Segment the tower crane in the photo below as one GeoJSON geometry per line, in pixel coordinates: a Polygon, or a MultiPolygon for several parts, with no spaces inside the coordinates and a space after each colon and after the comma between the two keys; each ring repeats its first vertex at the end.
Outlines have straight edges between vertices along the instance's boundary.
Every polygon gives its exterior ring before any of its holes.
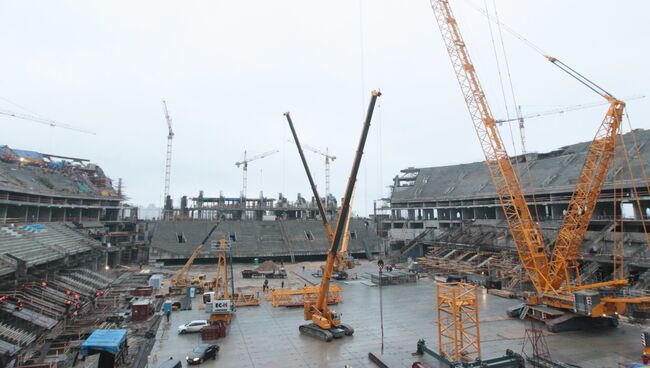
{"type": "Polygon", "coordinates": [[[172,143],[174,135],[172,128],[172,120],[169,114],[166,102],[165,100],[162,100],[162,104],[168,129],[167,144],[166,152],[165,171],[164,194],[164,206],[163,204],[164,218],[168,220],[171,216],[173,211],[172,206],[170,195],[171,162],[172,158],[172,143]]]}
{"type": "MultiPolygon", "coordinates": [[[[370,103],[367,112],[350,175],[347,184],[336,226],[333,232],[325,214],[322,202],[317,200],[317,204],[330,241],[330,247],[317,298],[315,303],[306,301],[304,305],[304,318],[312,323],[299,326],[299,332],[328,342],[335,338],[352,335],[355,331],[352,327],[341,323],[341,315],[329,308],[328,303],[329,283],[333,273],[335,261],[339,247],[343,238],[346,221],[350,210],[350,204],[356,181],[376,101],[382,93],[372,90],[370,103]]],[[[289,112],[285,113],[314,195],[318,199],[320,198],[295,130],[289,112]]]]}
{"type": "MultiPolygon", "coordinates": [[[[559,115],[568,112],[576,111],[601,106],[608,105],[610,102],[597,102],[595,103],[583,104],[564,107],[526,115],[522,115],[521,110],[521,106],[517,106],[517,118],[497,119],[495,123],[500,124],[507,122],[517,121],[520,134],[520,138],[522,146],[522,155],[527,153],[525,141],[525,127],[524,122],[531,119],[541,117],[553,115],[559,115]]],[[[645,96],[635,96],[624,99],[627,102],[645,98],[645,96]]]]}
{"type": "Polygon", "coordinates": [[[241,165],[243,168],[243,184],[242,197],[245,198],[247,190],[247,181],[248,163],[253,161],[267,157],[271,155],[279,152],[279,150],[273,150],[248,158],[247,157],[247,151],[244,151],[244,159],[234,164],[239,168],[241,165]]]}
{"type": "Polygon", "coordinates": [[[326,199],[326,203],[329,208],[329,199],[331,195],[330,178],[330,166],[332,162],[336,160],[336,156],[330,154],[327,146],[324,151],[312,147],[305,144],[302,144],[304,148],[312,152],[320,155],[325,158],[325,179],[326,199]]]}
{"type": "MultiPolygon", "coordinates": [[[[312,152],[320,155],[325,158],[325,177],[326,199],[327,207],[329,207],[329,199],[331,195],[330,178],[330,166],[332,162],[336,160],[336,156],[331,155],[327,147],[326,147],[325,151],[320,150],[316,148],[310,146],[306,144],[302,144],[302,148],[306,149],[312,152]]],[[[289,142],[296,144],[293,140],[289,142]]]]}
{"type": "Polygon", "coordinates": [[[483,151],[489,171],[520,259],[535,289],[535,294],[528,298],[525,305],[508,311],[510,315],[528,316],[546,322],[549,329],[556,331],[578,327],[585,321],[593,324],[611,325],[617,322],[615,317],[626,310],[627,304],[650,305],[650,298],[641,297],[635,298],[600,295],[596,289],[606,286],[613,287],[627,284],[627,280],[616,279],[602,283],[587,285],[574,285],[570,270],[577,270],[576,257],[616,148],[616,143],[619,136],[624,103],[555,58],[546,57],[553,63],[607,100],[609,109],[592,142],[557,239],[550,260],[541,232],[533,220],[523,190],[501,138],[495,121],[448,0],[430,0],[432,8],[483,151]]]}

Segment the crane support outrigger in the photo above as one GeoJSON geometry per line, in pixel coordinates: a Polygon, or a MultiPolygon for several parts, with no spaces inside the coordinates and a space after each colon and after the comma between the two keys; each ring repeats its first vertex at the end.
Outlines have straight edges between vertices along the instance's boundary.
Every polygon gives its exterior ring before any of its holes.
{"type": "MultiPolygon", "coordinates": [[[[352,327],[341,323],[341,317],[339,313],[329,309],[327,297],[328,296],[330,279],[332,275],[339,246],[343,238],[346,222],[350,208],[350,204],[363,154],[376,101],[381,94],[379,91],[372,91],[371,97],[358,146],[348,181],[334,232],[328,231],[328,236],[332,235],[330,241],[330,247],[325,268],[322,277],[318,297],[315,303],[305,302],[304,307],[304,319],[312,322],[300,326],[299,331],[304,334],[315,337],[327,342],[333,339],[351,335],[355,332],[352,327]]],[[[326,229],[331,228],[328,222],[314,182],[308,167],[292,122],[289,113],[285,113],[309,179],[326,229]]]]}

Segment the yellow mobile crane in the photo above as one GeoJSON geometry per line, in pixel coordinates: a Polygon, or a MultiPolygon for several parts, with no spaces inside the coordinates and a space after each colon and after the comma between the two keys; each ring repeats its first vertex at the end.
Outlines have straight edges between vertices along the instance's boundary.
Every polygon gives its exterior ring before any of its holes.
{"type": "Polygon", "coordinates": [[[174,293],[183,293],[184,289],[192,284],[192,279],[189,274],[189,271],[193,263],[198,256],[204,248],[205,243],[206,243],[213,233],[219,226],[219,222],[213,226],[207,235],[201,243],[197,247],[192,254],[188,259],[184,266],[171,278],[171,288],[174,293]]]}
{"type": "Polygon", "coordinates": [[[355,331],[352,327],[341,323],[341,315],[328,307],[328,296],[330,279],[332,275],[339,246],[342,240],[346,220],[350,210],[350,204],[356,181],[376,101],[381,94],[379,91],[372,91],[370,101],[357,150],[346,188],[340,212],[337,221],[335,231],[332,233],[328,222],[317,189],[310,172],[289,113],[285,113],[308,177],[327,233],[330,238],[330,245],[326,265],[322,278],[317,299],[315,303],[306,300],[304,306],[304,319],[312,322],[300,326],[299,331],[303,334],[318,338],[324,341],[328,342],[335,338],[352,335],[355,331]]]}
{"type": "Polygon", "coordinates": [[[447,0],[430,0],[432,7],[483,151],[489,171],[520,259],[535,289],[535,294],[527,299],[526,304],[508,312],[512,316],[528,316],[545,322],[550,330],[557,331],[582,327],[584,321],[589,324],[616,325],[618,314],[625,312],[628,304],[650,306],[650,298],[631,298],[617,295],[610,289],[629,283],[616,275],[612,281],[588,285],[580,285],[577,255],[615,151],[620,132],[620,125],[625,104],[555,58],[547,57],[550,61],[606,99],[609,104],[609,109],[590,147],[550,259],[541,233],[532,216],[523,191],[506,150],[458,26],[447,0]],[[600,294],[599,288],[609,287],[610,295],[600,294]]]}

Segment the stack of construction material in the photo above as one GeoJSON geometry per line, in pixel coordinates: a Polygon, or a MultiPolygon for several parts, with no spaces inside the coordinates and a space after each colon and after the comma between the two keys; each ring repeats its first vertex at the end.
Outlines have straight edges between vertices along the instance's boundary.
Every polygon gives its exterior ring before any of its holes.
{"type": "Polygon", "coordinates": [[[201,336],[203,341],[210,341],[225,337],[227,333],[227,329],[228,325],[226,321],[217,321],[216,323],[210,326],[204,327],[201,331],[201,336]]]}

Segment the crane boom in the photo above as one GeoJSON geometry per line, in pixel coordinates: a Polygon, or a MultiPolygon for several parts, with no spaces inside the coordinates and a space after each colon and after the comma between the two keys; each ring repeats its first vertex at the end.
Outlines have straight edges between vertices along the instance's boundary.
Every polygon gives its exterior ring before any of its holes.
{"type": "Polygon", "coordinates": [[[51,127],[56,127],[75,131],[88,134],[95,135],[95,133],[89,130],[62,123],[57,122],[53,120],[37,116],[10,111],[4,110],[0,110],[0,115],[2,115],[20,119],[34,122],[50,126],[51,127]]]}
{"type": "Polygon", "coordinates": [[[184,265],[172,278],[172,282],[173,286],[178,287],[186,286],[189,282],[189,277],[188,273],[194,261],[202,251],[204,248],[205,244],[214,232],[218,227],[220,223],[218,221],[212,228],[200,244],[195,249],[192,254],[184,265]]]}
{"type": "Polygon", "coordinates": [[[590,146],[577,183],[553,247],[550,262],[550,271],[551,287],[556,289],[562,286],[571,290],[570,268],[579,271],[576,260],[594,210],[612,161],[615,156],[616,148],[620,133],[622,118],[626,103],[617,99],[607,91],[556,58],[547,56],[548,60],[559,68],[602,97],[609,103],[609,108],[590,146]]]}
{"type": "Polygon", "coordinates": [[[382,93],[372,90],[370,102],[350,174],[345,191],[345,196],[338,217],[335,229],[333,233],[330,227],[314,181],[309,169],[289,113],[285,114],[293,135],[304,167],[310,182],[324,224],[330,240],[330,245],[316,302],[314,303],[306,301],[304,305],[304,319],[313,321],[312,323],[300,326],[299,331],[304,334],[310,335],[329,342],[334,338],[339,338],[345,335],[351,335],[355,332],[352,327],[342,324],[340,314],[329,309],[328,304],[329,283],[333,273],[334,265],[338,255],[338,250],[343,238],[343,234],[350,210],[351,196],[354,189],[364,149],[368,134],[376,100],[382,93]]]}
{"type": "Polygon", "coordinates": [[[331,246],[334,237],[333,231],[329,222],[318,192],[317,187],[314,180],[310,170],[304,154],[303,147],[300,142],[292,120],[289,112],[287,112],[283,115],[285,115],[294,139],[294,142],[298,150],[301,160],[309,181],[313,194],[315,198],[320,215],[327,234],[330,246],[331,246]]]}
{"type": "Polygon", "coordinates": [[[345,222],[340,219],[346,219],[350,210],[351,200],[352,195],[355,186],[363,152],[368,134],[376,101],[381,94],[379,91],[372,91],[370,103],[367,112],[366,117],[357,149],[356,154],[346,188],[341,208],[337,222],[333,240],[328,253],[326,266],[322,278],[320,291],[317,301],[316,308],[322,311],[327,309],[327,296],[329,289],[329,280],[333,271],[334,261],[343,236],[345,222]]]}
{"type": "Polygon", "coordinates": [[[496,124],[461,34],[456,20],[447,0],[431,0],[432,8],[448,52],[457,78],[485,157],[489,172],[498,195],[520,259],[536,290],[540,292],[549,288],[549,264],[542,236],[534,221],[526,202],[523,191],[501,138],[496,124]]]}

